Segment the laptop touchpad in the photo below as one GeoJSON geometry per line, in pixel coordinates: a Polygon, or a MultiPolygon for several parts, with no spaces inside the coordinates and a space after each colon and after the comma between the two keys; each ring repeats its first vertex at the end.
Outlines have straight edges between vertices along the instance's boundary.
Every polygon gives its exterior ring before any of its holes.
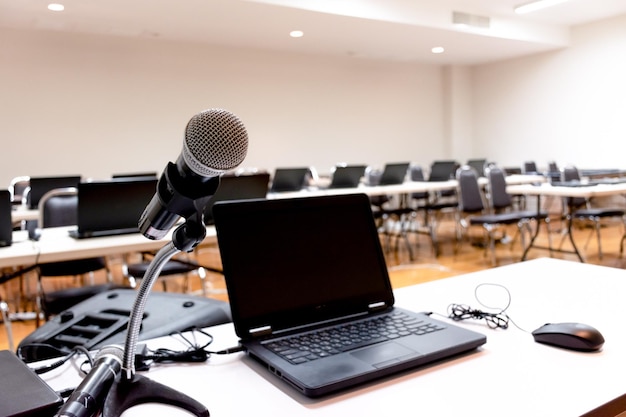
{"type": "Polygon", "coordinates": [[[350,353],[353,356],[377,368],[382,368],[407,359],[413,357],[421,356],[421,353],[418,352],[394,342],[384,342],[386,343],[379,344],[350,353]]]}

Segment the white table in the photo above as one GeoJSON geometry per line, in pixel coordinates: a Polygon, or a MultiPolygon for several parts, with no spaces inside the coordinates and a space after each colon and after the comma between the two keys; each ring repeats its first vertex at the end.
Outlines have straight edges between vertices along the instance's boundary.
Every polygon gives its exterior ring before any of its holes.
{"type": "MultiPolygon", "coordinates": [[[[525,184],[507,186],[507,192],[510,194],[532,195],[537,197],[537,211],[541,210],[541,196],[584,198],[590,198],[626,194],[626,183],[605,184],[601,184],[585,186],[555,186],[548,183],[544,183],[539,185],[525,184]]],[[[576,254],[581,262],[584,262],[583,258],[574,241],[571,230],[573,218],[569,217],[567,232],[573,251],[562,250],[555,248],[549,248],[554,251],[576,254]]],[[[536,238],[539,232],[539,225],[534,235],[525,250],[521,260],[525,260],[529,250],[534,248],[549,249],[535,244],[536,238]]]]}
{"type": "MultiPolygon", "coordinates": [[[[186,394],[206,405],[212,416],[409,416],[543,417],[578,416],[626,392],[626,382],[623,377],[626,366],[626,331],[622,320],[623,300],[626,293],[626,270],[547,258],[528,261],[395,290],[397,305],[414,310],[445,314],[449,303],[461,303],[482,309],[473,295],[478,284],[495,283],[505,286],[510,292],[512,301],[507,313],[523,331],[512,325],[508,330],[491,330],[481,321],[472,320],[456,324],[487,334],[487,343],[476,352],[359,387],[346,392],[315,400],[301,396],[241,353],[224,356],[213,355],[206,363],[156,366],[144,375],[186,394]],[[528,332],[548,322],[581,322],[592,325],[602,332],[606,340],[603,350],[596,353],[574,352],[536,343],[528,332]]],[[[80,381],[76,369],[69,364],[44,376],[45,380],[56,389],[74,386],[80,381]]],[[[207,329],[215,338],[211,350],[234,346],[237,340],[231,324],[207,329]]],[[[146,405],[131,409],[123,416],[189,416],[162,405],[146,405]]],[[[495,307],[504,307],[508,301],[501,287],[481,287],[479,294],[483,302],[495,307]]],[[[148,343],[152,348],[167,347],[181,350],[183,346],[171,338],[161,338],[148,343]]]]}
{"type": "MultiPolygon", "coordinates": [[[[171,239],[171,231],[163,240],[151,240],[138,233],[126,234],[114,236],[77,239],[69,236],[69,230],[76,227],[59,227],[57,228],[45,228],[41,230],[41,238],[37,241],[29,240],[26,231],[13,232],[14,240],[12,246],[0,248],[0,267],[26,266],[34,264],[120,254],[132,252],[153,251],[160,249],[171,239]]],[[[203,243],[216,242],[215,227],[207,227],[207,235],[203,243]]]]}

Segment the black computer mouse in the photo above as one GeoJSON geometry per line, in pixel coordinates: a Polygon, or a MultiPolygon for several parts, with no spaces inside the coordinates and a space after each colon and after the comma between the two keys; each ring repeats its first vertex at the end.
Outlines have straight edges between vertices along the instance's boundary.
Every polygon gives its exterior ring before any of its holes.
{"type": "Polygon", "coordinates": [[[567,349],[590,352],[597,351],[601,349],[605,341],[603,336],[596,328],[582,323],[565,322],[563,323],[548,323],[531,332],[535,341],[541,343],[547,344],[567,349]]]}

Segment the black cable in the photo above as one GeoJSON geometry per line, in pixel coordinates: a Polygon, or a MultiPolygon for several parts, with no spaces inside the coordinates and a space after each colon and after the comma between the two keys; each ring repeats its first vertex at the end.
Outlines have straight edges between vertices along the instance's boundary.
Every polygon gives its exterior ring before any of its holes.
{"type": "MultiPolygon", "coordinates": [[[[53,370],[58,368],[64,364],[77,354],[81,353],[87,358],[81,367],[86,363],[93,364],[93,359],[89,351],[85,347],[81,346],[76,346],[68,353],[63,352],[64,356],[53,362],[52,363],[35,368],[30,368],[37,374],[42,374],[53,370]]],[[[31,344],[18,348],[17,356],[23,360],[21,349],[25,347],[32,348],[38,348],[55,349],[54,347],[49,345],[43,344],[31,344]]],[[[57,351],[61,352],[60,350],[57,351]]]]}
{"type": "Polygon", "coordinates": [[[470,319],[485,320],[488,326],[493,329],[507,329],[511,323],[524,332],[525,330],[521,328],[506,314],[506,310],[510,307],[512,299],[510,292],[507,288],[502,285],[493,283],[483,283],[475,286],[474,294],[477,301],[485,308],[497,310],[497,312],[489,312],[473,308],[467,305],[459,304],[450,304],[448,308],[448,317],[453,320],[458,321],[470,319]],[[506,292],[507,298],[506,304],[503,308],[486,305],[480,298],[478,292],[483,286],[491,286],[501,288],[506,292]]]}

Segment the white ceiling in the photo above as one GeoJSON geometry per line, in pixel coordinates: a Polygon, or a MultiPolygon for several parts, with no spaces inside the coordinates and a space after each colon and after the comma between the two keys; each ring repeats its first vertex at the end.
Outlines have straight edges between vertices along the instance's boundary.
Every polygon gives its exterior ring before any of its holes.
{"type": "Polygon", "coordinates": [[[96,33],[116,36],[181,40],[236,47],[259,48],[309,54],[337,55],[408,62],[472,65],[565,47],[569,43],[569,27],[626,13],[626,0],[573,0],[527,15],[515,15],[513,7],[528,0],[60,0],[67,8],[62,12],[51,12],[46,9],[47,0],[0,0],[0,26],[32,30],[56,30],[80,33],[96,33]],[[461,28],[452,24],[453,11],[489,18],[489,28],[461,28]],[[288,33],[295,29],[304,31],[304,37],[297,39],[289,38],[288,33]],[[433,46],[443,46],[447,52],[437,55],[430,53],[433,46]]]}

